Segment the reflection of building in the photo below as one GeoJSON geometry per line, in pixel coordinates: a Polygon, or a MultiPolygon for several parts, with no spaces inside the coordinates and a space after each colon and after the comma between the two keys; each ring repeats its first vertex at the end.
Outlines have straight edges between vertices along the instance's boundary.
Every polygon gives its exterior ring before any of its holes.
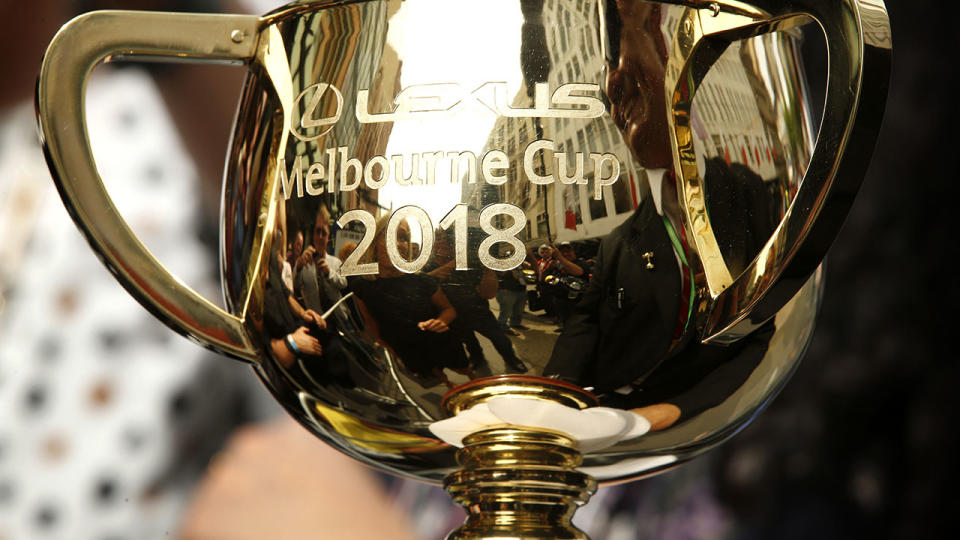
{"type": "MultiPolygon", "coordinates": [[[[400,61],[396,51],[387,43],[383,49],[379,68],[374,76],[372,86],[381,90],[376,92],[371,92],[370,107],[374,110],[387,110],[392,106],[391,97],[399,92],[400,70],[400,61]]],[[[346,144],[351,150],[351,155],[365,164],[371,157],[385,153],[388,140],[394,123],[384,122],[362,125],[353,145],[346,144]]],[[[356,189],[345,193],[339,193],[339,207],[344,210],[362,209],[378,216],[378,191],[370,188],[366,183],[361,182],[356,189]]],[[[363,86],[363,81],[358,81],[353,86],[359,90],[368,89],[363,86]]],[[[355,115],[350,114],[350,119],[353,125],[358,125],[355,115]]]]}
{"type": "Polygon", "coordinates": [[[740,163],[748,166],[764,178],[771,179],[777,176],[775,163],[784,153],[773,142],[778,140],[776,133],[769,132],[769,126],[776,124],[764,118],[759,107],[762,102],[751,84],[741,54],[750,48],[743,42],[734,42],[709,70],[694,98],[691,116],[698,155],[704,158],[722,157],[728,163],[740,163]]]}
{"type": "MultiPolygon", "coordinates": [[[[347,148],[347,159],[354,158],[364,164],[371,156],[384,153],[393,123],[361,124],[353,110],[359,90],[371,90],[370,108],[388,109],[393,96],[399,91],[400,61],[396,52],[383,38],[386,34],[388,17],[400,6],[386,3],[368,3],[319,11],[298,19],[297,39],[292,44],[288,53],[293,62],[291,68],[293,87],[303,89],[320,82],[332,84],[342,93],[342,111],[335,125],[328,133],[312,141],[291,140],[290,148],[295,150],[294,156],[303,156],[303,163],[321,163],[335,180],[327,184],[327,193],[319,197],[290,198],[286,203],[299,209],[290,216],[312,216],[321,199],[335,217],[348,210],[359,209],[378,215],[378,194],[361,181],[355,190],[341,192],[338,187],[344,157],[336,151],[336,166],[330,171],[329,154],[341,147],[347,148]]],[[[315,113],[319,117],[330,117],[335,114],[338,103],[331,95],[320,102],[315,113]]],[[[294,111],[294,123],[299,120],[307,100],[301,100],[301,110],[294,111]]],[[[292,229],[307,229],[312,223],[289,224],[292,229]]],[[[336,238],[336,248],[345,238],[336,238]]]]}
{"type": "MultiPolygon", "coordinates": [[[[350,157],[356,157],[359,144],[368,126],[360,125],[350,105],[356,102],[357,90],[368,89],[385,75],[391,83],[395,78],[398,67],[397,55],[384,44],[382,38],[386,31],[388,13],[386,4],[370,4],[362,8],[346,6],[340,9],[318,11],[314,14],[299,19],[302,29],[302,39],[295,41],[290,57],[297,58],[301,47],[303,54],[299,64],[291,67],[294,88],[307,88],[314,83],[325,82],[336,86],[343,95],[343,111],[334,128],[325,136],[310,142],[298,141],[296,145],[297,155],[303,155],[311,162],[326,163],[325,150],[344,146],[350,150],[350,157]],[[384,60],[388,67],[381,69],[384,60]],[[319,45],[314,45],[314,40],[320,40],[319,45]]],[[[340,208],[358,208],[341,199],[342,194],[338,192],[326,201],[335,215],[340,208]]],[[[325,99],[320,105],[318,112],[326,116],[333,114],[337,105],[336,99],[325,99]]],[[[370,134],[365,139],[368,145],[387,137],[370,134]]],[[[365,195],[376,203],[375,192],[365,195]]]]}
{"type": "MultiPolygon", "coordinates": [[[[501,149],[507,154],[512,164],[507,183],[501,186],[464,184],[464,201],[479,208],[491,202],[502,201],[521,207],[527,216],[525,239],[534,243],[551,240],[570,241],[605,236],[635,208],[637,193],[633,163],[628,148],[607,114],[595,119],[548,118],[501,118],[496,122],[484,149],[501,149]],[[526,146],[539,138],[554,141],[557,152],[568,153],[568,170],[576,169],[572,153],[584,153],[583,183],[578,185],[553,184],[539,185],[531,183],[523,171],[522,163],[526,146]],[[603,188],[602,200],[594,200],[593,168],[589,152],[611,152],[620,159],[620,179],[611,186],[603,188]]],[[[541,17],[550,64],[546,82],[551,92],[562,85],[570,83],[589,83],[604,88],[603,59],[600,47],[595,3],[589,0],[571,1],[545,0],[541,17]]],[[[536,174],[556,176],[558,171],[554,152],[541,152],[533,159],[536,174]]],[[[518,92],[512,103],[513,107],[533,107],[533,100],[525,88],[518,92]]]]}
{"type": "MultiPolygon", "coordinates": [[[[640,197],[643,173],[609,114],[593,119],[499,117],[488,138],[483,150],[503,150],[510,160],[509,179],[503,186],[463,183],[463,201],[479,209],[493,202],[508,202],[522,208],[527,218],[524,238],[530,243],[585,240],[605,236],[634,210],[640,197]],[[563,184],[533,185],[522,169],[525,148],[536,139],[552,140],[557,152],[567,153],[567,170],[575,168],[573,157],[576,153],[611,152],[620,159],[620,179],[612,185],[603,188],[601,201],[594,198],[593,172],[589,158],[584,159],[583,184],[571,185],[563,184]]],[[[768,181],[780,178],[779,184],[796,185],[794,164],[783,162],[791,155],[806,156],[800,147],[809,144],[804,122],[791,123],[800,110],[784,110],[795,92],[773,77],[762,78],[779,59],[762,59],[763,50],[777,51],[784,36],[770,35],[732,43],[711,68],[696,93],[691,118],[698,160],[721,157],[729,164],[744,164],[768,181]]],[[[537,73],[526,73],[527,80],[510,105],[516,108],[535,108],[534,83],[545,83],[551,93],[566,83],[596,84],[601,93],[606,85],[596,3],[589,0],[545,0],[537,18],[528,18],[526,24],[537,24],[547,54],[537,73]]],[[[663,6],[660,26],[668,51],[685,6],[663,6]]],[[[536,174],[558,176],[558,164],[552,152],[540,152],[534,162],[536,174]]]]}
{"type": "MultiPolygon", "coordinates": [[[[528,219],[524,234],[524,239],[537,238],[535,223],[530,220],[535,214],[538,202],[542,213],[543,202],[538,200],[539,189],[526,178],[522,168],[523,152],[527,145],[536,139],[535,133],[535,118],[503,118],[498,119],[484,147],[485,151],[495,149],[501,150],[505,152],[511,165],[507,172],[507,182],[499,186],[486,184],[481,180],[474,184],[462,182],[463,195],[462,200],[473,208],[480,209],[489,204],[500,202],[509,202],[525,210],[528,219]]],[[[537,161],[537,172],[542,173],[543,169],[537,161]]],[[[523,105],[515,99],[513,106],[523,105]]]]}
{"type": "MultiPolygon", "coordinates": [[[[390,108],[390,97],[399,92],[401,62],[396,52],[389,44],[385,44],[379,66],[371,86],[384,91],[371,92],[370,106],[377,110],[384,110],[390,108]]],[[[350,150],[351,156],[366,164],[372,156],[384,154],[394,124],[389,122],[362,125],[358,123],[355,115],[349,114],[351,127],[358,126],[360,131],[356,136],[355,144],[344,143],[350,150]]],[[[357,209],[364,210],[375,216],[379,215],[380,209],[378,190],[372,189],[364,182],[360,182],[356,189],[345,192],[337,192],[335,200],[331,205],[342,212],[357,209]]],[[[358,227],[358,222],[353,222],[347,226],[352,228],[337,231],[333,244],[337,253],[346,241],[359,244],[363,232],[358,227]]],[[[363,85],[363,81],[357,81],[351,86],[354,90],[352,99],[355,99],[355,90],[370,89],[363,85]]]]}
{"type": "MultiPolygon", "coordinates": [[[[777,133],[778,127],[789,126],[797,116],[799,106],[794,102],[800,81],[787,81],[797,87],[784,87],[784,78],[791,74],[786,71],[778,77],[762,77],[783,60],[779,56],[765,57],[784,46],[783,35],[769,34],[742,41],[734,41],[714,63],[697,89],[691,109],[691,120],[698,159],[723,158],[728,165],[736,163],[746,165],[763,178],[769,181],[784,175],[785,160],[792,156],[807,156],[806,147],[812,144],[812,135],[808,130],[809,121],[795,123],[791,126],[797,133],[777,133]],[[792,105],[796,110],[777,108],[778,104],[792,105]],[[785,149],[783,141],[794,140],[789,149],[785,149]]],[[[679,21],[680,9],[664,10],[664,19],[659,26],[668,42],[679,21]]]]}

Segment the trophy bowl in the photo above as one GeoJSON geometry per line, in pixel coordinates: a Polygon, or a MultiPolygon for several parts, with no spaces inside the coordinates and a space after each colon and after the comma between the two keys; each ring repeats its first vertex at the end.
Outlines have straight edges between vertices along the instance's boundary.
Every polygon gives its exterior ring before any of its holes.
{"type": "Polygon", "coordinates": [[[811,336],[821,296],[821,263],[862,181],[881,119],[889,73],[890,31],[880,0],[711,1],[555,0],[350,0],[294,2],[262,17],[114,11],[91,12],[68,23],[49,46],[38,83],[37,108],[46,156],[65,204],[95,250],[125,288],[170,328],[226,356],[248,362],[285,409],[316,436],[354,458],[391,473],[444,484],[454,499],[469,509],[467,523],[449,538],[584,538],[569,518],[601,482],[627,481],[665,471],[715,446],[743,427],[787,383],[811,336]],[[217,308],[171,276],[137,239],[113,207],[94,166],[83,117],[85,79],[99,62],[127,59],[241,63],[248,67],[226,163],[221,214],[221,271],[226,310],[217,308]],[[798,46],[804,24],[823,31],[829,60],[823,117],[817,129],[798,46]]]}

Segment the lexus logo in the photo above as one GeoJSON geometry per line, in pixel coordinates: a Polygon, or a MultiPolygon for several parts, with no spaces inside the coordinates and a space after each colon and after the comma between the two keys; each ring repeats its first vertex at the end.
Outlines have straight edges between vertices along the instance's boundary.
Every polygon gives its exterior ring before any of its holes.
{"type": "MultiPolygon", "coordinates": [[[[369,89],[357,90],[354,114],[359,124],[374,124],[410,120],[424,120],[430,118],[449,118],[469,106],[478,111],[496,114],[502,117],[523,117],[589,119],[602,116],[606,111],[604,102],[599,98],[600,86],[594,83],[568,83],[560,85],[551,91],[550,84],[543,82],[535,84],[533,100],[523,108],[511,105],[511,95],[505,82],[487,82],[471,90],[456,83],[433,83],[412,85],[403,89],[394,97],[392,110],[374,113],[369,110],[369,89]]],[[[290,128],[296,138],[305,142],[315,141],[330,132],[340,119],[343,111],[344,97],[338,88],[328,83],[320,82],[307,87],[294,101],[294,111],[300,111],[299,122],[294,114],[290,128]],[[335,112],[327,117],[332,108],[335,99],[335,112]]]]}
{"type": "Polygon", "coordinates": [[[302,110],[299,124],[294,117],[292,121],[291,132],[302,141],[313,141],[327,134],[341,118],[344,100],[342,93],[334,86],[327,83],[317,83],[305,89],[297,98],[294,104],[294,110],[302,110]],[[321,108],[321,104],[325,102],[329,103],[329,99],[323,99],[329,95],[336,100],[335,112],[330,116],[321,116],[324,110],[329,109],[329,105],[321,108]],[[315,133],[309,136],[304,133],[315,128],[315,133]],[[301,109],[301,103],[306,103],[305,107],[301,109]]]}

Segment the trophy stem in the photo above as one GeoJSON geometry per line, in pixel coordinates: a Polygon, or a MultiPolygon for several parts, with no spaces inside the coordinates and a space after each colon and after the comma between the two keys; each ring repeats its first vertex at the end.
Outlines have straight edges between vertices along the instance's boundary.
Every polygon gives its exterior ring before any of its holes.
{"type": "MultiPolygon", "coordinates": [[[[596,490],[597,484],[593,478],[577,470],[582,460],[576,441],[568,434],[543,428],[511,425],[489,427],[466,436],[456,458],[462,469],[445,478],[445,488],[455,501],[466,508],[468,515],[464,525],[448,535],[447,540],[509,539],[514,540],[569,539],[589,540],[588,536],[570,523],[576,507],[585,503],[596,490]]],[[[476,380],[453,390],[444,397],[444,406],[454,415],[486,401],[501,396],[521,397],[526,399],[548,401],[579,409],[597,405],[595,396],[578,387],[552,379],[520,375],[510,375],[476,380]]]]}
{"type": "Polygon", "coordinates": [[[588,536],[570,522],[576,507],[585,503],[596,490],[596,480],[574,468],[581,463],[581,456],[573,440],[559,433],[511,426],[493,428],[469,435],[464,440],[465,445],[456,455],[462,470],[449,475],[445,481],[445,488],[455,501],[466,508],[468,515],[465,524],[448,535],[446,540],[510,539],[515,540],[552,539],[589,540],[588,536]]]}

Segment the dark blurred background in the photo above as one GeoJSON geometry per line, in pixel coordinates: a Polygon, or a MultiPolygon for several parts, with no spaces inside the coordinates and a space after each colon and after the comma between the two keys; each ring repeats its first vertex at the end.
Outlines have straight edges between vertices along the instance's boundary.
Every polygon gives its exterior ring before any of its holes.
{"type": "Polygon", "coordinates": [[[812,344],[804,361],[782,394],[750,426],[718,450],[714,471],[719,499],[735,513],[743,538],[910,539],[944,538],[957,528],[953,521],[960,508],[957,481],[957,442],[960,366],[955,348],[955,305],[959,298],[955,267],[955,209],[949,206],[956,196],[952,153],[957,147],[955,103],[957,69],[955,32],[941,2],[889,0],[887,4],[893,28],[893,72],[886,116],[869,172],[851,214],[828,257],[824,303],[812,344]]]}

